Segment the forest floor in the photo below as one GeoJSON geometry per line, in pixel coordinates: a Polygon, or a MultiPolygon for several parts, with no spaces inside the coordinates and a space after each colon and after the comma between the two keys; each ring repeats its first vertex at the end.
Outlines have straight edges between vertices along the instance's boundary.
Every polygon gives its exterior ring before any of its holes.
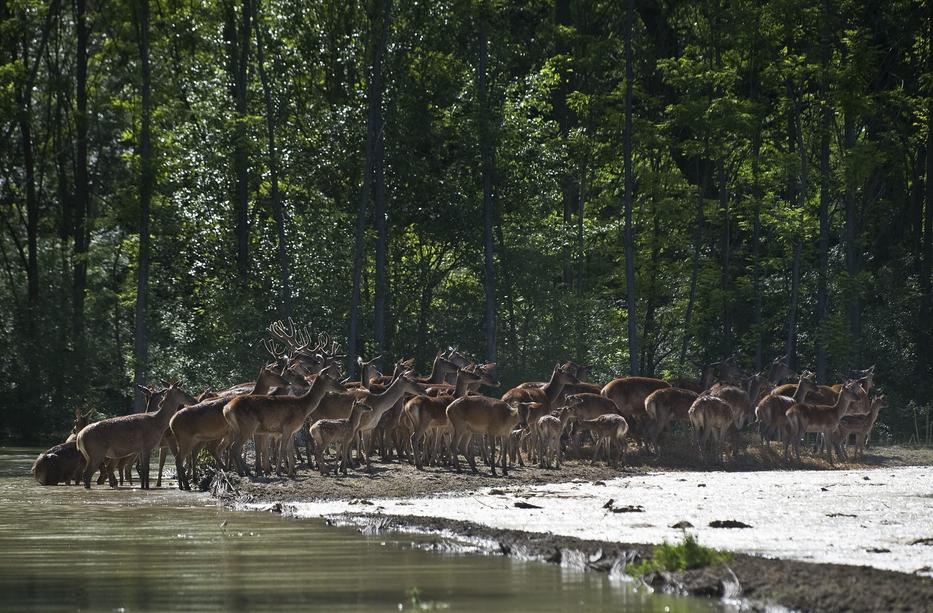
{"type": "Polygon", "coordinates": [[[326,477],[301,469],[297,479],[232,479],[238,493],[227,501],[237,507],[356,524],[367,530],[412,530],[437,534],[447,548],[458,539],[467,539],[484,551],[611,571],[620,559],[650,555],[652,544],[680,541],[683,523],[705,545],[732,552],[733,560],[724,567],[652,576],[656,589],[719,597],[740,598],[753,609],[776,605],[800,610],[899,611],[926,610],[933,598],[933,524],[929,520],[933,502],[933,449],[873,446],[859,462],[840,463],[834,468],[810,454],[785,464],[779,451],[751,446],[747,454],[718,467],[698,465],[688,446],[673,446],[661,461],[646,453],[630,453],[623,468],[570,460],[558,470],[515,466],[506,477],[492,477],[480,460],[480,475],[433,466],[421,472],[406,464],[374,462],[372,474],[353,469],[348,476],[326,477]],[[738,522],[733,529],[716,526],[721,522],[738,522]]]}

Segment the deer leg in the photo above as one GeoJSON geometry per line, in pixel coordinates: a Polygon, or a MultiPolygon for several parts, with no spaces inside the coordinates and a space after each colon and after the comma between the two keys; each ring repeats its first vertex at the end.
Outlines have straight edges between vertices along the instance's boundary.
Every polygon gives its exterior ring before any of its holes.
{"type": "Polygon", "coordinates": [[[412,447],[412,454],[416,469],[423,470],[423,465],[425,460],[422,439],[426,439],[426,429],[419,425],[413,433],[410,439],[412,447]]]}
{"type": "MultiPolygon", "coordinates": [[[[474,435],[473,433],[467,433],[465,442],[466,444],[466,448],[467,458],[472,470],[475,474],[479,474],[478,473],[475,460],[473,443],[474,435]]],[[[483,440],[485,450],[485,440],[481,435],[481,440],[483,440]]]]}
{"type": "MultiPolygon", "coordinates": [[[[495,455],[496,447],[496,437],[492,435],[488,435],[489,455],[491,470],[491,474],[494,478],[496,475],[495,455]]],[[[507,457],[504,452],[502,461],[504,474],[506,471],[506,463],[507,457]]],[[[502,451],[505,451],[503,443],[503,447],[502,451]]]]}
{"type": "Polygon", "coordinates": [[[190,485],[184,465],[184,459],[188,456],[190,452],[185,444],[179,442],[175,454],[175,460],[177,479],[177,485],[180,490],[190,490],[190,485]]]}
{"type": "Polygon", "coordinates": [[[160,446],[159,453],[159,468],[157,476],[157,488],[161,487],[162,476],[164,468],[165,463],[167,458],[167,448],[160,446]]]}

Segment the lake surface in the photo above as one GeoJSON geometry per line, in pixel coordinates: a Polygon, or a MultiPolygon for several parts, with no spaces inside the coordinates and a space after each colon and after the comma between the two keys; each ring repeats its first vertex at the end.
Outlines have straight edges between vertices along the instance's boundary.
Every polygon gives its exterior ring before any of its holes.
{"type": "Polygon", "coordinates": [[[272,513],[234,512],[215,505],[206,495],[185,493],[167,488],[144,491],[128,487],[115,490],[97,485],[90,492],[79,486],[41,487],[28,473],[39,449],[0,448],[0,611],[396,611],[400,610],[505,611],[594,611],[673,612],[722,610],[722,605],[703,600],[647,594],[645,590],[600,574],[496,556],[428,551],[421,545],[438,540],[429,536],[393,535],[363,535],[354,529],[329,527],[320,520],[284,518],[272,513]]]}

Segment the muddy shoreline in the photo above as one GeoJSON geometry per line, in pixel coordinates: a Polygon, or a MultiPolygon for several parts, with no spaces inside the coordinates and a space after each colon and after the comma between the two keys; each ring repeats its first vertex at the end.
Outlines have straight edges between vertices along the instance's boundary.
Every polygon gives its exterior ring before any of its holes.
{"type": "MultiPolygon", "coordinates": [[[[352,471],[347,477],[325,478],[301,470],[297,480],[226,478],[230,481],[215,488],[214,495],[234,509],[247,507],[290,515],[294,510],[290,503],[326,500],[350,500],[354,511],[325,516],[329,523],[355,526],[364,532],[392,531],[429,533],[437,537],[431,546],[443,550],[456,549],[458,541],[472,551],[579,567],[596,572],[624,573],[625,564],[652,556],[653,545],[582,539],[570,536],[489,527],[478,523],[443,518],[380,513],[379,499],[428,497],[502,487],[512,490],[533,485],[586,481],[592,483],[659,470],[658,464],[639,463],[634,457],[623,470],[569,461],[559,472],[527,467],[512,470],[509,477],[461,474],[439,468],[420,471],[403,464],[375,464],[373,474],[352,471]]],[[[734,553],[726,565],[676,573],[656,573],[644,578],[654,590],[724,599],[754,610],[846,611],[928,611],[933,601],[933,579],[920,575],[845,564],[816,563],[734,553]]],[[[931,464],[931,451],[900,448],[875,448],[863,461],[846,467],[873,468],[931,464]]],[[[750,456],[742,463],[725,467],[732,471],[775,470],[768,455],[750,456]]],[[[695,465],[678,465],[676,457],[660,470],[673,471],[699,468],[695,465]]],[[[812,459],[808,464],[785,467],[814,469],[829,468],[812,459]]]]}

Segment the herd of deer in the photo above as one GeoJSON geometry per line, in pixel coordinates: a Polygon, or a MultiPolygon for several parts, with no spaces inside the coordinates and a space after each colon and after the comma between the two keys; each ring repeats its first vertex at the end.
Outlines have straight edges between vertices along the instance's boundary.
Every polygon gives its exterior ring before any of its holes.
{"type": "Polygon", "coordinates": [[[452,465],[459,473],[462,454],[476,473],[475,453],[479,450],[495,476],[497,461],[505,475],[511,463],[538,462],[542,468],[559,467],[565,450],[579,458],[584,437],[593,438],[593,463],[602,450],[612,465],[614,447],[622,457],[629,437],[660,454],[664,434],[678,421],[693,428],[701,457],[722,462],[724,441],[731,442],[733,455],[740,453],[743,429],[757,428],[765,445],[776,439],[783,441],[785,461],[792,445],[798,461],[801,441],[809,433],[821,433],[823,448],[831,464],[834,450],[843,457],[852,434],[859,454],[885,402],[884,395],[872,397],[874,368],[857,372],[838,385],[820,387],[811,373],[805,372],[794,383],[778,384],[794,375],[780,358],[764,372],[744,378],[732,359],[704,367],[700,380],[621,377],[601,387],[585,381],[591,368],[570,362],[555,366],[548,382],[527,382],[507,391],[500,399],[479,393],[480,387],[499,387],[495,363],[474,364],[453,348],[437,353],[429,376],[413,376],[410,359],[397,362],[391,375],[379,374],[373,361],[359,360],[360,381],[338,380],[339,346],[322,333],[312,348],[312,334],[290,321],[273,323],[263,344],[275,361],[263,366],[256,381],[194,397],[182,390],[177,380],[167,381],[163,390],[140,387],[147,400],[146,412],[88,422],[90,412],[75,411],[74,428],[67,441],[41,454],[31,469],[39,484],[82,483],[88,488],[96,471],[113,487],[131,477],[130,470],[136,464],[142,488],[148,489],[151,451],[160,449],[158,488],[168,450],[174,455],[179,489],[189,489],[198,478],[199,458],[205,450],[216,463],[244,475],[250,472],[244,456],[245,444],[253,442],[256,473],[295,475],[303,439],[307,464],[326,475],[332,469],[323,455],[333,446],[340,465],[333,468],[346,474],[354,448],[357,461],[371,469],[371,455],[410,461],[420,470],[426,465],[452,465]]]}

